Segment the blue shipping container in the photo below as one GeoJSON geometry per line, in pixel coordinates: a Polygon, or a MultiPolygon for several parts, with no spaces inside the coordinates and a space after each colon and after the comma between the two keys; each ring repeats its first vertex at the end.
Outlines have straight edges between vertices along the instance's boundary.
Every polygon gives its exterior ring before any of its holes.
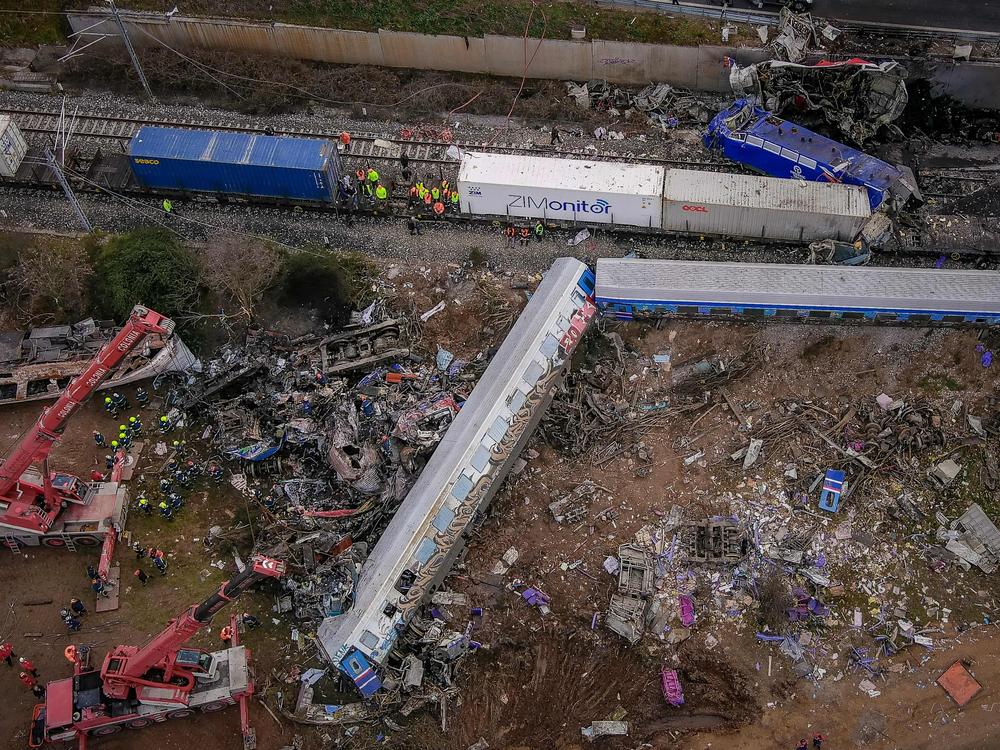
{"type": "Polygon", "coordinates": [[[867,188],[872,211],[876,210],[895,187],[902,198],[908,191],[899,184],[904,172],[893,165],[775,116],[756,105],[753,100],[740,99],[713,119],[704,137],[705,147],[721,151],[726,157],[770,176],[861,185],[867,188]]]}
{"type": "Polygon", "coordinates": [[[331,202],[338,175],[337,148],[333,141],[283,137],[216,131],[188,130],[144,126],[131,140],[129,152],[133,172],[139,184],[147,188],[205,192],[245,197],[252,196],[292,200],[331,202]]]}

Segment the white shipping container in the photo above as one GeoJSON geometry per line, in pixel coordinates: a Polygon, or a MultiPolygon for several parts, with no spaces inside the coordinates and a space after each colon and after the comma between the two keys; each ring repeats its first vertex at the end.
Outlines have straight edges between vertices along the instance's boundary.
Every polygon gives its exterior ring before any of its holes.
{"type": "Polygon", "coordinates": [[[27,152],[28,148],[26,141],[15,123],[7,116],[0,116],[0,177],[10,177],[14,176],[27,152]]]}
{"type": "Polygon", "coordinates": [[[603,223],[660,228],[664,168],[657,166],[565,159],[465,152],[460,168],[458,186],[463,211],[470,214],[550,219],[580,223],[603,223]]]}
{"type": "Polygon", "coordinates": [[[860,186],[748,175],[668,169],[664,181],[662,226],[664,230],[696,233],[809,242],[826,239],[853,241],[872,213],[866,189],[860,186]]]}

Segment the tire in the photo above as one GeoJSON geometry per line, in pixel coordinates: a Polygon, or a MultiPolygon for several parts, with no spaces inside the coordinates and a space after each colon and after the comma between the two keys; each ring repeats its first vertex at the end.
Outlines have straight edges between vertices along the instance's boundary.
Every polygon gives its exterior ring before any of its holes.
{"type": "Polygon", "coordinates": [[[218,711],[226,708],[229,704],[223,701],[214,701],[206,704],[200,707],[200,711],[208,713],[218,711]]]}
{"type": "Polygon", "coordinates": [[[143,717],[141,718],[136,718],[125,722],[124,727],[131,729],[140,729],[151,725],[156,722],[152,719],[143,717]]]}
{"type": "Polygon", "coordinates": [[[67,547],[66,543],[63,539],[59,538],[42,538],[42,545],[46,547],[53,548],[58,548],[63,549],[67,547]]]}
{"type": "Polygon", "coordinates": [[[195,714],[194,710],[184,708],[186,709],[177,709],[168,713],[167,716],[168,719],[180,719],[187,718],[195,714]]]}
{"type": "Polygon", "coordinates": [[[99,546],[102,542],[98,538],[91,536],[82,536],[80,537],[74,537],[73,541],[75,545],[90,547],[99,546]]]}
{"type": "Polygon", "coordinates": [[[89,735],[97,737],[104,736],[109,736],[117,733],[122,730],[122,725],[107,725],[90,730],[89,735]]]}

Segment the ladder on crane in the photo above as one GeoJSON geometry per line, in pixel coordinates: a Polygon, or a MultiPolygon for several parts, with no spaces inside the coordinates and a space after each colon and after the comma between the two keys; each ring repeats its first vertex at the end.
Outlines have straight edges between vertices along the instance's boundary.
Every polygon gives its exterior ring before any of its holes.
{"type": "Polygon", "coordinates": [[[20,547],[18,542],[16,538],[9,534],[4,534],[2,538],[4,542],[6,547],[14,554],[18,554],[20,551],[20,547]]]}

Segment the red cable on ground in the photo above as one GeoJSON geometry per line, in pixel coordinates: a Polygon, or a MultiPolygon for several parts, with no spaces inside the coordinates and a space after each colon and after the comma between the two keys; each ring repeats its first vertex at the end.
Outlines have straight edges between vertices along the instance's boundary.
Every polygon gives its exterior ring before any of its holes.
{"type": "MultiPolygon", "coordinates": [[[[510,120],[514,109],[526,82],[527,73],[545,38],[545,34],[547,30],[547,18],[542,10],[538,6],[537,0],[533,0],[532,7],[525,25],[523,36],[524,52],[526,59],[519,88],[514,97],[509,111],[506,117],[506,130],[510,129],[510,120]],[[538,44],[535,49],[530,58],[527,58],[527,42],[531,21],[536,7],[543,18],[543,27],[538,44]]],[[[491,145],[494,141],[499,131],[497,131],[486,145],[491,145]]]]}

